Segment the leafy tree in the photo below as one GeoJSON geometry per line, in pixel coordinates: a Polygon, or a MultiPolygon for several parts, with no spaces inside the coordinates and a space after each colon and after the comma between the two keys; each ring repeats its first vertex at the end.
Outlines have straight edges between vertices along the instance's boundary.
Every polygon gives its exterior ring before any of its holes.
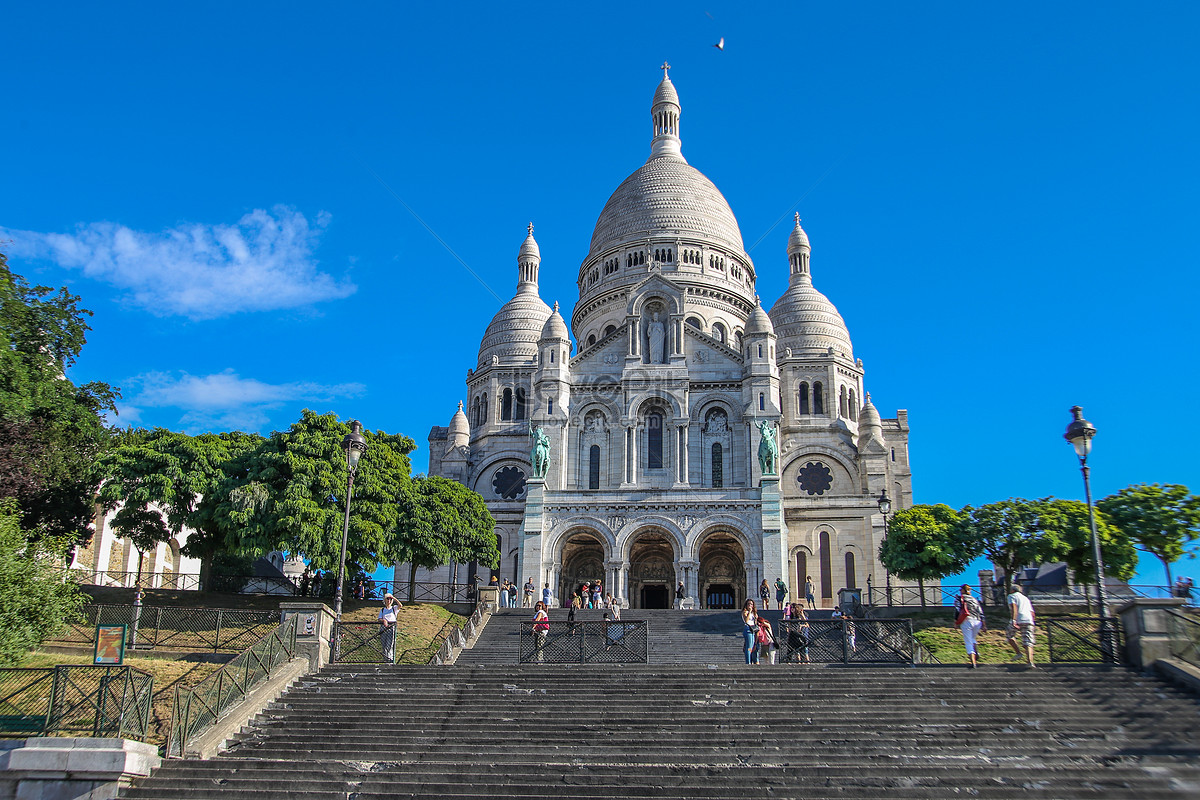
{"type": "Polygon", "coordinates": [[[489,567],[497,567],[500,557],[494,532],[495,522],[481,495],[457,482],[441,477],[419,475],[412,480],[408,491],[400,501],[400,526],[391,551],[395,562],[410,564],[409,593],[410,600],[415,590],[416,568],[421,567],[432,569],[452,561],[456,564],[478,561],[489,567]]]}
{"type": "Polygon", "coordinates": [[[64,542],[48,537],[31,538],[21,527],[19,510],[14,500],[0,502],[0,584],[3,588],[3,600],[0,604],[0,666],[10,666],[20,661],[28,652],[65,627],[66,622],[75,617],[85,598],[73,582],[63,580],[57,571],[64,542]]]}
{"type": "MultiPolygon", "coordinates": [[[[1088,509],[1086,503],[1077,500],[1049,499],[1040,503],[1041,524],[1044,530],[1058,542],[1058,560],[1064,561],[1079,583],[1091,586],[1095,573],[1094,558],[1088,509]]],[[[1109,522],[1103,513],[1097,509],[1095,516],[1104,574],[1126,580],[1132,577],[1136,569],[1137,553],[1132,541],[1109,522]]]]}
{"type": "Polygon", "coordinates": [[[889,525],[887,537],[881,545],[879,554],[881,561],[891,573],[905,580],[917,580],[920,587],[922,607],[925,603],[924,580],[939,579],[962,571],[979,553],[976,541],[966,533],[958,512],[944,504],[932,505],[918,505],[896,512],[889,525]]]}
{"type": "Polygon", "coordinates": [[[107,511],[121,506],[111,525],[121,536],[132,536],[140,554],[188,527],[192,529],[182,553],[202,560],[201,581],[206,584],[213,556],[224,546],[224,537],[209,514],[200,513],[200,500],[216,491],[218,485],[227,478],[226,468],[239,456],[252,450],[265,440],[259,435],[236,432],[193,436],[160,428],[123,433],[113,448],[98,459],[97,470],[103,481],[97,498],[107,511]],[[165,514],[165,525],[153,526],[148,519],[150,513],[160,519],[165,514]],[[146,548],[137,545],[139,539],[146,548]]]}
{"type": "Polygon", "coordinates": [[[88,541],[94,508],[93,500],[99,481],[92,468],[96,456],[103,451],[112,435],[103,414],[115,412],[114,402],[120,395],[106,383],[94,382],[77,386],[65,378],[65,371],[74,364],[86,341],[88,310],[79,307],[80,298],[62,289],[31,285],[9,269],[5,256],[0,253],[0,498],[15,498],[23,528],[30,536],[54,538],[67,545],[88,541]]]}
{"type": "Polygon", "coordinates": [[[1064,547],[1054,533],[1047,534],[1043,529],[1042,506],[1047,500],[1034,501],[1022,498],[1011,499],[977,507],[965,506],[961,512],[963,524],[978,550],[1003,571],[1005,595],[1012,591],[1012,578],[1020,568],[1046,561],[1059,561],[1064,547]]]}
{"type": "Polygon", "coordinates": [[[1099,501],[1097,506],[1114,526],[1120,530],[1139,547],[1159,558],[1165,568],[1167,585],[1172,586],[1171,564],[1183,557],[1186,546],[1200,536],[1200,497],[1190,494],[1186,486],[1176,484],[1162,485],[1142,484],[1128,487],[1099,501]]]}
{"type": "MultiPolygon", "coordinates": [[[[350,427],[333,415],[304,410],[301,419],[284,432],[276,432],[256,446],[232,458],[224,467],[225,476],[197,507],[203,524],[213,524],[228,548],[260,555],[276,549],[307,558],[314,569],[336,570],[339,560],[348,465],[341,444],[350,427]]],[[[416,447],[410,437],[364,431],[368,446],[356,469],[347,553],[348,575],[358,568],[371,573],[379,563],[390,560],[401,510],[397,500],[403,496],[411,479],[408,454],[416,447]]]]}

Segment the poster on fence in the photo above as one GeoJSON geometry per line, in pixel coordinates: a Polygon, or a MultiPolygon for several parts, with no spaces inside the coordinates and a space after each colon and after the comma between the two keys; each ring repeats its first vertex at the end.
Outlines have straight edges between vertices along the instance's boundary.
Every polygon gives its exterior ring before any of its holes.
{"type": "Polygon", "coordinates": [[[93,663],[97,665],[122,665],[126,641],[127,625],[96,625],[94,658],[93,663]]]}

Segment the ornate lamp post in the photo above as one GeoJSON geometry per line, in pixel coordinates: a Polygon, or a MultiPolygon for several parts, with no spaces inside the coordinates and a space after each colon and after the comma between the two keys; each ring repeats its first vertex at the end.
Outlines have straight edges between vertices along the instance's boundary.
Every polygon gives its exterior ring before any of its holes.
{"type": "MultiPolygon", "coordinates": [[[[885,527],[885,540],[889,532],[889,516],[891,509],[891,500],[887,495],[885,489],[881,489],[880,497],[877,500],[879,511],[883,515],[885,527]]],[[[892,598],[891,575],[885,564],[887,606],[892,607],[892,598]]]]}
{"type": "Polygon", "coordinates": [[[1075,406],[1070,409],[1074,419],[1068,426],[1064,436],[1072,445],[1080,461],[1085,488],[1085,495],[1088,509],[1095,574],[1096,591],[1099,610],[1101,634],[1101,646],[1106,660],[1111,660],[1115,658],[1104,584],[1104,571],[1101,550],[1095,519],[1090,487],[1090,469],[1087,464],[1087,459],[1090,453],[1092,440],[1097,431],[1094,425],[1082,417],[1082,406],[1075,406]]]}
{"type": "Polygon", "coordinates": [[[343,604],[343,589],[350,514],[350,506],[355,472],[360,458],[367,448],[366,439],[361,435],[362,425],[358,420],[352,420],[350,424],[351,432],[345,436],[342,442],[342,449],[346,453],[348,473],[343,533],[341,544],[338,575],[335,593],[335,627],[339,630],[334,639],[334,661],[340,654],[340,627],[343,604]]]}

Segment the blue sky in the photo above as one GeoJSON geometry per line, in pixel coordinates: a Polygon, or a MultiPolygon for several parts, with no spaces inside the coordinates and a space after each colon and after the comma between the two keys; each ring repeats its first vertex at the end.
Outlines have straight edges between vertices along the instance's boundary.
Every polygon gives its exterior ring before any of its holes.
{"type": "MultiPolygon", "coordinates": [[[[346,6],[294,3],[26,4],[8,9],[0,151],[0,231],[14,268],[36,281],[71,287],[95,313],[90,341],[71,379],[108,381],[123,390],[121,423],[200,431],[285,429],[306,406],[416,438],[415,468],[425,469],[428,428],[449,422],[488,320],[515,289],[517,252],[531,219],[542,251],[541,295],[570,311],[592,228],[609,195],[649,154],[649,103],[665,59],[681,98],[683,154],[720,187],[738,217],[768,307],[786,287],[789,220],[797,209],[812,241],[814,284],[840,308],[866,370],[866,385],[884,417],[909,409],[916,500],[962,506],[1017,496],[1083,497],[1077,462],[1061,435],[1077,402],[1099,429],[1091,464],[1098,497],[1139,481],[1200,484],[1188,423],[1197,387],[1196,265],[1200,6],[1194,3],[716,3],[488,5],[366,2],[346,6]]],[[[1146,580],[1163,580],[1155,561],[1142,570],[1146,580]]]]}

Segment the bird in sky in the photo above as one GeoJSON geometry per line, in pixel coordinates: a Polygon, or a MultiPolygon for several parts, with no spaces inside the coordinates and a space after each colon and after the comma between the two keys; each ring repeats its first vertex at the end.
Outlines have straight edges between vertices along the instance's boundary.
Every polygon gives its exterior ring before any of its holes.
{"type": "Polygon", "coordinates": [[[719,41],[712,46],[722,51],[724,50],[725,39],[722,36],[719,41]]]}

